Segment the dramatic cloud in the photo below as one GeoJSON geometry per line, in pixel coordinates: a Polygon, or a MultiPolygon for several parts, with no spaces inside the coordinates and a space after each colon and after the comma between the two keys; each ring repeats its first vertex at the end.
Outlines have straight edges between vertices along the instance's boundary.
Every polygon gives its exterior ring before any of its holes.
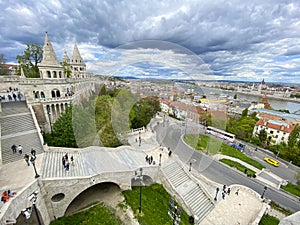
{"type": "MultiPolygon", "coordinates": [[[[177,52],[172,53],[167,42],[175,43],[189,50],[198,56],[201,62],[200,67],[205,65],[205,69],[201,68],[200,73],[207,71],[214,79],[218,79],[259,81],[263,78],[268,81],[290,82],[299,83],[300,78],[299,74],[300,68],[299,60],[300,54],[300,2],[296,0],[255,0],[251,1],[237,0],[180,0],[176,1],[170,0],[160,1],[156,0],[142,1],[138,0],[124,1],[69,1],[53,0],[49,2],[28,0],[24,1],[0,0],[1,13],[0,18],[0,53],[4,54],[8,62],[14,62],[16,55],[23,53],[26,43],[43,44],[45,31],[48,31],[57,55],[61,59],[64,49],[71,53],[74,42],[78,44],[81,53],[88,66],[94,71],[99,72],[111,71],[111,68],[105,69],[98,66],[114,66],[120,58],[127,63],[138,61],[125,59],[125,57],[134,58],[133,53],[146,58],[150,56],[149,51],[158,51],[153,59],[165,59],[171,55],[177,59],[176,63],[170,60],[158,66],[154,60],[153,68],[148,68],[144,74],[142,68],[136,64],[129,67],[126,71],[131,74],[130,68],[138,74],[158,76],[154,73],[165,67],[173,67],[174,71],[178,70],[178,65],[173,65],[177,63],[181,70],[185,60],[190,62],[195,60],[191,59],[186,60],[185,53],[177,52]],[[156,40],[156,46],[148,46],[149,53],[139,53],[131,49],[123,50],[117,46],[128,47],[128,43],[146,40],[156,40]],[[180,61],[181,55],[185,59],[180,61]]],[[[187,72],[186,64],[180,76],[187,72]]],[[[125,67],[118,69],[125,75],[125,67]]],[[[176,73],[169,73],[169,77],[176,77],[176,73]]]]}

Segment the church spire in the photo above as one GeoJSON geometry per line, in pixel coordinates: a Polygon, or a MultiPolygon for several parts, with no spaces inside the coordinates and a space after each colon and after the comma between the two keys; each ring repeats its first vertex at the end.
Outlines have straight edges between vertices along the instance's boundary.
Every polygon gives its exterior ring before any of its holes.
{"type": "Polygon", "coordinates": [[[72,63],[77,64],[83,64],[83,60],[80,54],[76,43],[75,42],[72,56],[72,63]]]}
{"type": "Polygon", "coordinates": [[[53,49],[52,45],[48,36],[48,33],[46,32],[45,40],[43,50],[43,58],[41,62],[41,65],[59,65],[59,63],[57,59],[56,55],[53,49]]]}

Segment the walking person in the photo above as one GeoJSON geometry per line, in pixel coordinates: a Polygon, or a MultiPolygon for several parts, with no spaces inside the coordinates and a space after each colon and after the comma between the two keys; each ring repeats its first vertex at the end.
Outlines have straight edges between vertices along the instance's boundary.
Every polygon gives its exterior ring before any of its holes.
{"type": "Polygon", "coordinates": [[[229,188],[228,187],[227,194],[230,195],[231,189],[229,188]]]}
{"type": "Polygon", "coordinates": [[[32,148],[31,150],[31,154],[34,156],[36,156],[36,150],[32,148]]]}
{"type": "Polygon", "coordinates": [[[70,158],[71,162],[71,165],[74,166],[74,157],[72,155],[70,158]]]}
{"type": "Polygon", "coordinates": [[[24,155],[24,159],[28,166],[30,166],[29,160],[29,156],[30,155],[26,154],[24,155]]]}
{"type": "Polygon", "coordinates": [[[70,164],[68,160],[66,160],[65,163],[65,170],[68,171],[69,171],[69,166],[70,164]]]}
{"type": "Polygon", "coordinates": [[[17,152],[17,147],[14,143],[11,147],[13,154],[17,152]]]}
{"type": "Polygon", "coordinates": [[[66,159],[65,161],[65,156],[62,157],[62,163],[65,170],[65,165],[66,159]]]}
{"type": "Polygon", "coordinates": [[[237,189],[235,193],[237,196],[239,193],[239,189],[237,189]]]}
{"type": "Polygon", "coordinates": [[[222,198],[225,199],[225,192],[222,192],[222,198]]]}
{"type": "Polygon", "coordinates": [[[23,147],[19,144],[17,148],[20,155],[22,155],[23,147]]]}

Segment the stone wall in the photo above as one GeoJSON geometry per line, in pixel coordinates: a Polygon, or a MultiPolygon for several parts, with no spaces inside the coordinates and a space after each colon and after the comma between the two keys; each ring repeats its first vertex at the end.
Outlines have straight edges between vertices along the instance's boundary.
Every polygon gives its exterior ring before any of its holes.
{"type": "Polygon", "coordinates": [[[36,181],[32,182],[29,186],[18,192],[16,196],[10,199],[1,209],[0,225],[1,224],[6,224],[7,221],[14,221],[21,213],[22,209],[24,209],[28,207],[32,207],[32,202],[27,198],[34,192],[38,192],[36,206],[42,218],[40,219],[45,223],[43,224],[48,224],[50,223],[50,219],[48,211],[44,201],[43,194],[40,188],[39,181],[35,180],[36,181]]]}
{"type": "MultiPolygon", "coordinates": [[[[131,189],[132,179],[134,178],[135,170],[130,171],[110,172],[103,173],[90,177],[86,177],[71,179],[59,179],[53,180],[49,179],[42,181],[43,185],[44,198],[51,220],[64,216],[65,213],[68,207],[77,196],[87,189],[95,185],[100,183],[109,182],[114,183],[118,185],[122,191],[125,190],[131,189]],[[53,201],[52,197],[59,194],[64,197],[59,201],[53,201]]],[[[143,175],[145,175],[152,178],[152,181],[160,183],[160,167],[156,166],[151,167],[147,167],[143,168],[143,175]]]]}

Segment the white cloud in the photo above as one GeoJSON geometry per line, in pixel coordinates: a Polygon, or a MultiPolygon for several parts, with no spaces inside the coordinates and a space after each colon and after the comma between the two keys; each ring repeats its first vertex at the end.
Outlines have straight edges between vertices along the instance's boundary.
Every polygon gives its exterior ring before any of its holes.
{"type": "MultiPolygon", "coordinates": [[[[279,62],[275,60],[279,55],[294,56],[300,56],[300,2],[296,0],[268,0],[264,1],[220,0],[209,1],[183,0],[176,1],[170,0],[161,1],[155,0],[144,1],[134,0],[129,2],[121,1],[81,1],[77,0],[66,2],[59,0],[44,2],[29,0],[25,2],[8,0],[0,2],[1,13],[0,18],[1,25],[0,30],[0,53],[4,54],[8,61],[13,61],[16,55],[21,53],[26,43],[34,43],[43,44],[45,30],[49,33],[51,40],[54,44],[58,58],[62,58],[64,48],[71,54],[73,45],[76,40],[83,57],[89,66],[96,67],[93,63],[105,47],[112,48],[132,42],[146,40],[158,40],[172,42],[187,48],[198,55],[213,71],[217,77],[236,79],[240,79],[241,74],[249,74],[249,79],[253,79],[253,72],[259,80],[264,75],[262,71],[270,71],[269,77],[270,81],[276,81],[277,77],[284,77],[285,75],[278,71],[278,67],[287,70],[286,74],[291,73],[286,79],[288,81],[292,75],[298,76],[294,69],[299,67],[297,59],[288,67],[289,62],[279,62]],[[277,68],[269,64],[271,63],[277,64],[277,68]]],[[[176,58],[171,57],[169,61],[164,62],[170,66],[183,65],[183,59],[175,63],[176,58]]],[[[164,59],[169,55],[161,52],[156,60],[164,59]]],[[[114,64],[107,61],[102,62],[96,61],[101,66],[114,64]]],[[[106,55],[106,61],[111,57],[115,61],[116,55],[106,55]]],[[[141,57],[146,57],[140,53],[134,53],[141,57]]],[[[128,55],[132,60],[134,60],[132,55],[128,55]]]]}

